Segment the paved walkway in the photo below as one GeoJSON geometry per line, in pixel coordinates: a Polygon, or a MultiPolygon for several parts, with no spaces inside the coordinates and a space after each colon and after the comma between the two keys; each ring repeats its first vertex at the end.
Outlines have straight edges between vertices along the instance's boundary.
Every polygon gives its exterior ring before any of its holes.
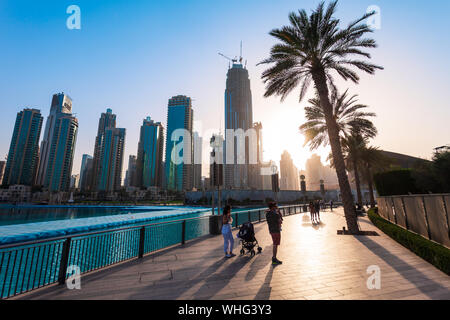
{"type": "Polygon", "coordinates": [[[52,286],[17,298],[24,299],[261,299],[431,299],[450,299],[450,278],[376,229],[366,217],[359,220],[363,230],[377,230],[380,236],[374,237],[338,236],[335,231],[345,225],[342,209],[322,213],[322,225],[313,226],[307,214],[285,217],[279,258],[285,263],[276,267],[271,266],[271,242],[266,223],[256,224],[256,236],[264,250],[262,254],[251,258],[247,256],[224,259],[222,251],[223,242],[221,236],[203,238],[190,242],[183,247],[179,246],[146,257],[140,261],[136,260],[81,277],[81,290],[69,290],[64,286],[52,286]],[[366,283],[369,276],[366,269],[372,265],[380,266],[381,273],[381,290],[369,290],[366,283]]]}

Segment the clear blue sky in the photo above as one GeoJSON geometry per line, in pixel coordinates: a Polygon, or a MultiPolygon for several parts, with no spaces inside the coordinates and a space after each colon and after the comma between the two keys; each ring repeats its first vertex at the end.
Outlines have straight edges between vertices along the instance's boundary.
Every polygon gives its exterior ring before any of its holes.
{"type": "MultiPolygon", "coordinates": [[[[264,137],[265,160],[278,160],[282,151],[286,148],[292,154],[298,167],[302,167],[310,152],[302,147],[303,139],[298,133],[298,126],[302,123],[304,103],[299,104],[295,94],[282,103],[276,98],[262,98],[264,87],[259,77],[264,68],[255,64],[267,56],[273,40],[267,33],[273,28],[287,24],[288,13],[299,8],[313,9],[319,1],[264,0],[224,1],[42,1],[0,0],[0,109],[0,157],[4,157],[8,151],[16,114],[24,107],[38,107],[47,118],[52,94],[63,91],[73,97],[73,109],[80,123],[75,159],[74,172],[78,174],[82,153],[92,154],[99,115],[109,107],[117,114],[119,127],[127,127],[126,156],[136,153],[139,127],[146,115],[165,124],[167,115],[167,99],[176,94],[190,95],[194,100],[194,118],[202,123],[202,131],[209,129],[219,130],[223,121],[223,95],[228,62],[216,53],[220,52],[232,56],[239,55],[239,41],[244,42],[244,59],[248,60],[253,95],[254,121],[262,121],[265,130],[264,137]],[[66,25],[66,7],[76,3],[81,9],[81,30],[67,30],[66,25]]],[[[367,0],[340,0],[338,14],[344,23],[362,15],[370,5],[379,5],[382,15],[382,28],[373,35],[381,47],[373,51],[373,61],[387,68],[375,76],[364,76],[359,87],[341,81],[340,87],[359,94],[361,102],[370,105],[378,115],[375,121],[381,134],[372,143],[388,150],[429,158],[433,147],[450,143],[450,124],[449,56],[450,42],[449,1],[367,0]]]]}

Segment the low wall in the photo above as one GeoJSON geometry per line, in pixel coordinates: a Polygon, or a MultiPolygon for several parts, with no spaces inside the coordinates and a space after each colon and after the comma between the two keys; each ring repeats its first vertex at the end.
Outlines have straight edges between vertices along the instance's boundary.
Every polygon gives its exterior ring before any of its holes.
{"type": "Polygon", "coordinates": [[[421,235],[424,237],[439,243],[450,248],[450,194],[439,194],[433,195],[418,195],[400,196],[378,197],[377,200],[379,214],[384,218],[406,229],[421,235]]]}
{"type": "MultiPolygon", "coordinates": [[[[223,204],[228,200],[240,201],[240,202],[248,200],[252,201],[265,202],[268,198],[282,202],[288,203],[297,201],[302,199],[305,197],[310,200],[317,198],[322,198],[326,201],[334,200],[335,202],[339,200],[338,193],[336,190],[330,191],[325,191],[324,197],[320,191],[307,191],[304,193],[300,191],[281,191],[277,194],[270,190],[221,190],[221,200],[223,204]]],[[[208,203],[211,201],[212,194],[214,193],[215,201],[217,201],[218,193],[217,191],[193,191],[191,192],[186,192],[185,198],[188,203],[195,203],[203,199],[207,199],[208,203]]]]}

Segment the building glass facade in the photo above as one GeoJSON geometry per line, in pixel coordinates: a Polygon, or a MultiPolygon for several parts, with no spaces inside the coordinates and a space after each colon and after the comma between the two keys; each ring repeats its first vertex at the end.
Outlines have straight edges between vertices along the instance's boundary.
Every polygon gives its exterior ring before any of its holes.
{"type": "Polygon", "coordinates": [[[4,172],[2,184],[5,186],[14,185],[22,185],[31,186],[35,184],[38,163],[39,161],[39,142],[43,119],[39,110],[33,109],[25,109],[17,114],[6,165],[4,172]]]}

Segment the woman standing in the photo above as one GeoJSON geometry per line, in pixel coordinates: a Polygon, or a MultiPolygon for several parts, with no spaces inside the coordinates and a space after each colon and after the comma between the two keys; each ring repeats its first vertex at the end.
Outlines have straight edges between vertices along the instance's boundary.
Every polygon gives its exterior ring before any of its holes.
{"type": "Polygon", "coordinates": [[[313,222],[315,222],[315,206],[313,202],[311,201],[309,205],[310,215],[312,223],[313,222]]]}
{"type": "Polygon", "coordinates": [[[233,220],[231,216],[231,207],[232,206],[228,205],[224,207],[223,212],[223,217],[222,234],[224,238],[224,248],[225,256],[226,258],[230,258],[236,256],[232,252],[234,245],[234,241],[232,231],[232,224],[233,220]]]}

